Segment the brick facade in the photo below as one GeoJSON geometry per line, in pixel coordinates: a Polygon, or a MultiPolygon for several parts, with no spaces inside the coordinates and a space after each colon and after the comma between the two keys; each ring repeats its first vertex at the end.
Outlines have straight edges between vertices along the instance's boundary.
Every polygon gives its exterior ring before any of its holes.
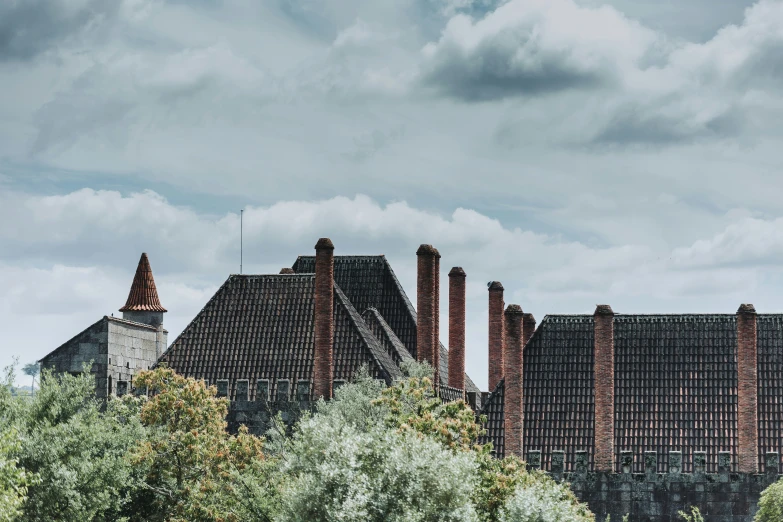
{"type": "Polygon", "coordinates": [[[436,250],[430,245],[422,244],[417,251],[417,336],[416,357],[418,361],[433,364],[435,348],[434,341],[434,317],[435,309],[434,302],[435,286],[434,277],[436,250]]]}
{"type": "Polygon", "coordinates": [[[609,305],[598,305],[594,314],[594,361],[595,405],[594,466],[595,470],[610,472],[614,470],[614,414],[615,410],[614,391],[615,386],[614,379],[614,313],[609,305]]]}
{"type": "Polygon", "coordinates": [[[503,299],[504,289],[501,283],[497,281],[490,282],[488,292],[489,296],[488,311],[488,390],[493,391],[503,377],[504,365],[504,328],[503,324],[504,318],[504,301],[503,299]]]}
{"type": "Polygon", "coordinates": [[[333,360],[334,326],[333,318],[334,314],[334,246],[329,238],[320,238],[316,245],[314,316],[315,351],[314,356],[313,382],[315,398],[322,397],[328,399],[332,397],[333,360]]]}
{"type": "Polygon", "coordinates": [[[449,273],[449,307],[448,311],[449,323],[449,337],[448,341],[449,355],[449,366],[448,385],[453,388],[465,390],[465,334],[466,306],[466,275],[462,267],[453,267],[449,273]]]}
{"type": "Polygon", "coordinates": [[[528,341],[532,336],[535,331],[536,327],[536,321],[534,317],[531,313],[523,313],[523,346],[527,344],[528,341]]]}
{"type": "Polygon", "coordinates": [[[737,422],[738,470],[743,473],[756,473],[758,469],[758,363],[757,340],[757,316],[753,305],[743,303],[737,311],[737,371],[738,375],[737,422]]]}
{"type": "MultiPolygon", "coordinates": [[[[440,342],[440,331],[439,324],[440,314],[439,310],[440,300],[440,263],[441,255],[434,247],[435,255],[433,261],[433,274],[432,279],[434,287],[433,292],[433,314],[432,365],[434,369],[434,383],[437,385],[441,380],[440,371],[441,373],[440,362],[440,350],[438,349],[440,342]]],[[[442,377],[448,378],[448,374],[442,377]]]]}
{"type": "Polygon", "coordinates": [[[504,419],[505,447],[506,455],[514,455],[522,457],[523,453],[523,363],[522,320],[523,312],[520,306],[512,304],[505,309],[504,320],[505,343],[504,370],[505,391],[504,400],[504,419]]]}

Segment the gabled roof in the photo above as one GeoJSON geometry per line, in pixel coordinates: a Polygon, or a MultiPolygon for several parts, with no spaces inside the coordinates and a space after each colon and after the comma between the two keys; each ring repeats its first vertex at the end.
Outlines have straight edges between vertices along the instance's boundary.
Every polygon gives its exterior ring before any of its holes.
{"type": "MultiPolygon", "coordinates": [[[[357,310],[362,311],[372,307],[382,316],[412,357],[416,357],[416,311],[404,291],[386,258],[382,255],[374,256],[334,256],[334,279],[357,310]]],[[[315,265],[315,256],[299,256],[293,266],[294,271],[298,273],[313,273],[315,265]]],[[[448,385],[448,351],[440,342],[440,379],[442,385],[448,385]]],[[[466,391],[481,392],[466,374],[466,391]]]]}
{"type": "Polygon", "coordinates": [[[485,430],[485,434],[479,437],[478,442],[481,444],[492,443],[492,454],[499,459],[505,457],[504,436],[504,391],[505,393],[504,379],[501,379],[496,386],[495,390],[489,393],[482,405],[479,415],[486,415],[487,421],[483,426],[485,430]]]}
{"type": "Polygon", "coordinates": [[[168,311],[161,304],[157,291],[148,257],[146,253],[142,253],[134,278],[126,304],[119,311],[141,311],[164,312],[168,311]]]}
{"type": "MultiPolygon", "coordinates": [[[[254,397],[257,379],[270,379],[270,393],[276,393],[277,379],[290,379],[293,388],[299,380],[312,380],[314,347],[313,340],[314,274],[297,275],[232,275],[228,279],[174,342],[160,360],[184,375],[204,379],[213,384],[219,379],[228,379],[230,387],[229,397],[233,397],[236,379],[250,380],[250,395],[254,397]]],[[[389,383],[401,374],[399,369],[371,333],[367,326],[340,288],[335,284],[334,307],[334,379],[349,380],[363,364],[367,364],[372,375],[389,383]]]]}

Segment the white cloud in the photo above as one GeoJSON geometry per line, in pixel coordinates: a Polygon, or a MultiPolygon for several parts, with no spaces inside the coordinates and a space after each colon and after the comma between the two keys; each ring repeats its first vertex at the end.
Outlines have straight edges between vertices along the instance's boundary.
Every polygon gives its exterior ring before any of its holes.
{"type": "MultiPolygon", "coordinates": [[[[432,243],[442,252],[442,308],[447,314],[447,274],[450,266],[462,266],[468,274],[468,333],[471,373],[478,382],[484,382],[486,333],[486,281],[501,280],[506,288],[506,301],[518,303],[541,319],[548,313],[590,313],[597,302],[608,302],[621,312],[733,311],[739,301],[755,301],[760,310],[770,306],[777,297],[775,290],[762,283],[779,275],[776,267],[757,268],[783,250],[783,226],[780,221],[749,220],[740,212],[733,213],[739,221],[714,238],[678,248],[654,248],[646,244],[598,247],[508,226],[473,209],[457,208],[447,215],[423,210],[402,202],[380,203],[360,195],[313,201],[286,201],[263,207],[247,207],[244,215],[245,273],[272,273],[292,264],[298,254],[311,254],[317,237],[330,236],[336,245],[336,254],[386,254],[411,299],[415,303],[415,251],[420,243],[432,243]]],[[[140,251],[149,252],[162,301],[170,312],[165,323],[175,337],[225,279],[238,269],[238,215],[212,215],[177,206],[150,191],[122,196],[119,192],[83,190],[49,197],[12,193],[0,206],[0,241],[5,247],[0,258],[0,285],[8,290],[0,298],[4,346],[33,343],[38,357],[124,303],[140,251]],[[32,335],[30,328],[37,321],[47,323],[46,333],[32,335]],[[22,213],[34,219],[28,223],[12,219],[22,213]]],[[[4,349],[4,356],[21,351],[4,349]]]]}

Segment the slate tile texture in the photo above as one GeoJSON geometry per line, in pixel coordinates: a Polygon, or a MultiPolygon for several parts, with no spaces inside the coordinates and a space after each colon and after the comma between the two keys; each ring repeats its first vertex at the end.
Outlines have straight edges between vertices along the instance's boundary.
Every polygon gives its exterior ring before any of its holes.
{"type": "MultiPolygon", "coordinates": [[[[375,256],[334,256],[334,271],[335,281],[358,311],[363,312],[371,307],[375,308],[393,330],[412,357],[416,358],[416,311],[384,255],[375,256]]],[[[314,272],[315,256],[299,256],[293,266],[294,271],[301,274],[314,272]]],[[[442,385],[448,385],[448,351],[443,345],[439,344],[440,355],[439,359],[440,379],[442,385]]],[[[480,392],[469,376],[466,375],[466,391],[480,392]]]]}

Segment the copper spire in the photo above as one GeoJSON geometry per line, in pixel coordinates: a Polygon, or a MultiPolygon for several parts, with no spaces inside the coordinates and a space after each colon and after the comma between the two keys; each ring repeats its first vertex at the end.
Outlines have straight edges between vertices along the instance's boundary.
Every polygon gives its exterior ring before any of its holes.
{"type": "Polygon", "coordinates": [[[150,264],[146,253],[142,253],[126,304],[119,311],[123,312],[128,311],[140,311],[167,312],[167,310],[161,305],[156,288],[150,264]]]}

